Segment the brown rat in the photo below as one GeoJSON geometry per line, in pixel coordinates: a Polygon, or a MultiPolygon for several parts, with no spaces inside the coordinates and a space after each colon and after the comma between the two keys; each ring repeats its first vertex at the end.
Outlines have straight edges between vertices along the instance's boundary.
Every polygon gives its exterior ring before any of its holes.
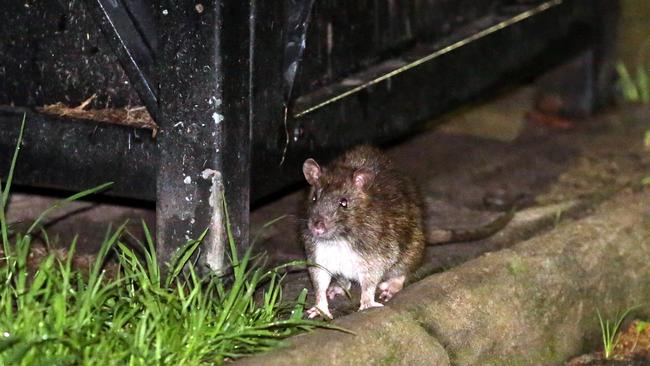
{"type": "Polygon", "coordinates": [[[334,286],[328,290],[333,274],[339,278],[338,282],[349,288],[350,281],[357,281],[361,288],[361,302],[359,310],[383,305],[375,301],[375,293],[378,285],[381,291],[380,299],[387,300],[402,288],[408,274],[418,267],[423,257],[425,242],[422,226],[422,216],[417,191],[413,183],[393,168],[390,160],[377,149],[367,146],[361,146],[349,151],[323,169],[312,158],[304,161],[303,172],[311,188],[310,194],[309,217],[304,234],[305,247],[308,259],[315,264],[309,270],[316,294],[316,306],[309,310],[308,316],[313,317],[321,313],[329,317],[328,296],[332,297],[343,292],[340,287],[334,286]]]}
{"type": "MultiPolygon", "coordinates": [[[[350,287],[350,281],[358,282],[361,289],[360,310],[384,305],[375,301],[376,288],[380,289],[379,299],[386,302],[402,289],[409,275],[420,266],[424,256],[425,240],[422,220],[421,199],[413,182],[395,169],[389,159],[378,149],[368,146],[360,146],[349,151],[322,168],[314,159],[307,159],[303,165],[303,173],[311,187],[308,202],[308,219],[302,232],[308,260],[314,264],[309,270],[316,296],[316,305],[307,311],[310,318],[321,314],[332,318],[327,300],[344,293],[350,287]],[[330,285],[333,275],[342,286],[330,285]]],[[[477,230],[457,232],[446,230],[433,231],[428,237],[429,241],[438,243],[460,240],[472,240],[488,236],[501,229],[512,217],[512,212],[477,230]]]]}

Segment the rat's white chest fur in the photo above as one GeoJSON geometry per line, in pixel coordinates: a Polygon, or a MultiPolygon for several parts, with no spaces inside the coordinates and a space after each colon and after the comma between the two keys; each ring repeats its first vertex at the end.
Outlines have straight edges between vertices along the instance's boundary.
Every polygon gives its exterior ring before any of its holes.
{"type": "Polygon", "coordinates": [[[315,246],[314,261],[319,265],[325,268],[333,274],[342,276],[351,280],[359,282],[359,271],[362,267],[363,263],[363,259],[354,251],[346,240],[324,240],[318,242],[315,246]]]}

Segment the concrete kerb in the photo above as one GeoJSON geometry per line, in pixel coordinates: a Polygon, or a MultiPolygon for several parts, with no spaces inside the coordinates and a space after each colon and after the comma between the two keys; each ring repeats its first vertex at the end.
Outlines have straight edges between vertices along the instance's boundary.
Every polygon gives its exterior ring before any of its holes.
{"type": "Polygon", "coordinates": [[[426,364],[446,366],[450,365],[448,356],[442,346],[432,337],[407,313],[397,312],[388,307],[347,315],[335,321],[336,325],[352,331],[356,334],[350,334],[332,330],[318,330],[311,333],[299,335],[292,338],[290,346],[258,357],[241,360],[236,365],[263,365],[267,366],[304,365],[414,365],[426,364]]]}

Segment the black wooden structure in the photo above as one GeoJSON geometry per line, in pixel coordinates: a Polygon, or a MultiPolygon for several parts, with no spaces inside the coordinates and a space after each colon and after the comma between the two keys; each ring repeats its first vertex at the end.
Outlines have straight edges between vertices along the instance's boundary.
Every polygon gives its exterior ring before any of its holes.
{"type": "Polygon", "coordinates": [[[285,0],[269,1],[247,0],[120,0],[56,1],[6,0],[0,21],[0,168],[7,169],[23,112],[27,112],[28,122],[16,178],[21,184],[75,191],[112,180],[116,183],[108,194],[157,201],[157,238],[163,260],[187,239],[210,227],[202,261],[215,270],[221,268],[223,231],[222,190],[227,201],[234,234],[241,243],[247,243],[249,204],[301,179],[299,165],[308,155],[327,159],[347,147],[362,142],[382,143],[411,133],[418,122],[439,114],[493,87],[536,74],[568,60],[580,60],[567,76],[573,86],[571,99],[578,110],[589,111],[605,99],[611,84],[611,63],[618,11],[617,0],[285,0]],[[145,105],[160,129],[155,139],[149,132],[125,126],[52,117],[35,112],[34,107],[60,102],[75,106],[95,93],[94,108],[145,105]]]}

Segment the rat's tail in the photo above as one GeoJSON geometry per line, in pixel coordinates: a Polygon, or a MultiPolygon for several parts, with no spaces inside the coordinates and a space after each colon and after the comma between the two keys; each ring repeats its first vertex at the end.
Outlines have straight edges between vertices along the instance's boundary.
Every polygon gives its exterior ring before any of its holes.
{"type": "Polygon", "coordinates": [[[513,206],[510,210],[501,215],[494,220],[484,225],[478,227],[466,229],[437,229],[427,230],[425,234],[427,245],[433,245],[446,243],[472,241],[488,238],[503,229],[512,219],[517,211],[516,207],[513,206]]]}

